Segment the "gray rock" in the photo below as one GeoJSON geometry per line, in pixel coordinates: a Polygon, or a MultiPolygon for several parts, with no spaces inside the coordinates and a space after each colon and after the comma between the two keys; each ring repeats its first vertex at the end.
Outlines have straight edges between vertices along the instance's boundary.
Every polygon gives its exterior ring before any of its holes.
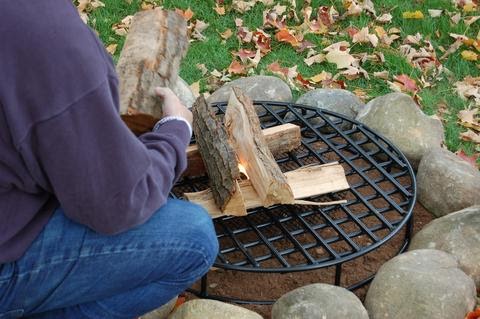
{"type": "Polygon", "coordinates": [[[367,319],[369,318],[366,310],[359,299],[351,292],[343,288],[326,284],[312,284],[294,290],[284,295],[273,305],[272,312],[272,319],[287,319],[320,318],[344,318],[367,319]]]}
{"type": "Polygon", "coordinates": [[[247,309],[218,301],[202,299],[195,299],[185,303],[174,312],[168,319],[225,319],[227,318],[232,319],[263,319],[260,315],[247,309]]]}
{"type": "Polygon", "coordinates": [[[253,100],[264,100],[271,101],[288,102],[292,101],[292,94],[288,85],[279,78],[272,76],[251,76],[253,77],[248,77],[237,79],[224,85],[207,98],[207,103],[224,102],[228,101],[230,95],[231,87],[238,87],[249,97],[253,100]]]}
{"type": "Polygon", "coordinates": [[[418,233],[414,237],[410,245],[409,250],[422,249],[438,249],[449,253],[455,256],[459,262],[461,269],[468,275],[473,278],[477,287],[480,287],[480,206],[472,206],[472,207],[450,214],[432,221],[418,233]]]}
{"type": "Polygon", "coordinates": [[[358,114],[356,119],[365,124],[388,139],[401,150],[411,163],[415,169],[418,165],[423,155],[431,149],[442,145],[444,141],[444,136],[443,127],[440,121],[426,116],[418,107],[411,97],[402,93],[393,93],[373,99],[358,114]]]}
{"type": "Polygon", "coordinates": [[[140,319],[166,319],[168,316],[172,311],[176,303],[177,299],[177,297],[175,297],[166,304],[157,309],[154,310],[140,317],[140,319]]]}
{"type": "Polygon", "coordinates": [[[356,95],[346,90],[338,89],[315,89],[304,94],[295,102],[298,104],[302,104],[332,111],[346,116],[351,119],[355,119],[359,111],[365,106],[356,95]]]}
{"type": "Polygon", "coordinates": [[[191,108],[194,103],[196,99],[188,83],[179,77],[178,78],[178,79],[174,86],[171,88],[173,92],[177,95],[182,103],[189,108],[191,108]]]}
{"type": "Polygon", "coordinates": [[[408,252],[393,258],[382,266],[371,284],[366,297],[365,304],[371,319],[388,318],[403,319],[424,318],[447,319],[464,319],[467,312],[472,310],[476,303],[476,291],[474,281],[460,270],[454,256],[438,250],[423,249],[408,252]]]}
{"type": "Polygon", "coordinates": [[[425,155],[420,163],[417,174],[418,199],[424,206],[428,210],[434,215],[438,217],[475,205],[480,204],[480,172],[471,166],[466,162],[454,154],[441,148],[433,149],[425,155]]]}

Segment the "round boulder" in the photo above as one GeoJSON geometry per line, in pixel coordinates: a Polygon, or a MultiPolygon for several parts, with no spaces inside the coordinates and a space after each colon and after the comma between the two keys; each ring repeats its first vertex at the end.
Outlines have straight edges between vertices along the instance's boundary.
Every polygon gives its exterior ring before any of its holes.
{"type": "Polygon", "coordinates": [[[438,217],[475,205],[480,204],[480,172],[468,164],[468,163],[449,151],[440,148],[436,148],[428,152],[422,159],[419,166],[417,176],[418,198],[422,205],[434,215],[438,217]]]}
{"type": "Polygon", "coordinates": [[[414,168],[418,167],[420,161],[424,154],[434,147],[440,147],[444,141],[444,134],[441,122],[425,115],[410,96],[402,93],[391,93],[372,100],[362,109],[359,112],[356,119],[365,124],[388,139],[401,150],[408,159],[414,168]]]}
{"type": "Polygon", "coordinates": [[[278,78],[273,76],[253,76],[251,77],[240,78],[230,82],[229,82],[224,85],[207,98],[207,103],[228,102],[232,87],[237,87],[243,91],[251,100],[260,100],[284,102],[288,102],[292,101],[292,94],[290,88],[285,82],[278,78]]]}
{"type": "Polygon", "coordinates": [[[295,102],[298,104],[302,104],[328,110],[334,112],[344,115],[348,118],[355,119],[359,111],[365,106],[356,95],[346,90],[338,89],[315,89],[304,94],[295,102]]]}
{"type": "Polygon", "coordinates": [[[254,312],[247,309],[218,301],[203,299],[195,299],[185,303],[176,310],[168,319],[223,319],[227,318],[232,319],[262,319],[262,316],[254,312]]]}
{"type": "Polygon", "coordinates": [[[177,300],[177,297],[174,298],[164,305],[140,317],[140,319],[166,319],[168,316],[172,311],[173,310],[177,300]]]}
{"type": "Polygon", "coordinates": [[[187,82],[182,79],[183,78],[178,77],[177,81],[171,89],[178,97],[180,100],[186,107],[191,108],[194,103],[196,99],[190,87],[187,82]]]}
{"type": "Polygon", "coordinates": [[[447,319],[464,319],[467,312],[471,311],[476,303],[476,291],[474,281],[458,268],[458,264],[454,256],[439,250],[424,249],[407,252],[390,260],[381,267],[370,286],[366,297],[365,304],[371,319],[390,318],[401,319],[424,318],[447,319]]]}
{"type": "Polygon", "coordinates": [[[461,269],[468,275],[473,278],[477,287],[480,287],[480,206],[475,206],[462,210],[434,220],[431,222],[415,235],[409,247],[409,250],[424,249],[438,249],[449,253],[455,256],[459,262],[461,269]]]}
{"type": "Polygon", "coordinates": [[[366,310],[359,299],[351,292],[343,288],[326,284],[312,284],[294,290],[284,295],[273,305],[272,312],[272,319],[320,318],[344,318],[367,319],[369,318],[366,310]]]}

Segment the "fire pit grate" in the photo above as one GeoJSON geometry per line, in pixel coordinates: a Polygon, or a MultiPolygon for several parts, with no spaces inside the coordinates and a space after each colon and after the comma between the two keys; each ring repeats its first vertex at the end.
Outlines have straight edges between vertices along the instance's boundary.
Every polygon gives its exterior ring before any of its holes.
{"type": "MultiPolygon", "coordinates": [[[[342,274],[342,264],[377,249],[405,229],[398,252],[405,250],[410,238],[412,227],[411,216],[416,196],[416,186],[412,169],[403,155],[389,142],[362,124],[335,113],[298,104],[275,102],[256,101],[255,104],[263,129],[291,122],[301,127],[302,139],[301,147],[291,152],[275,157],[283,172],[312,164],[322,164],[338,161],[345,170],[350,189],[307,199],[313,201],[333,201],[346,198],[346,204],[319,207],[315,206],[280,205],[249,210],[249,215],[242,217],[222,217],[214,220],[217,236],[220,243],[220,251],[214,266],[220,268],[239,271],[271,273],[289,273],[335,266],[335,284],[340,285],[342,274]]],[[[181,198],[183,193],[201,191],[208,187],[208,177],[185,177],[176,184],[171,193],[173,198],[181,198]]],[[[202,280],[201,290],[193,292],[203,297],[242,303],[271,303],[271,300],[255,301],[240,300],[230,297],[208,295],[206,276],[202,280]]],[[[225,113],[226,103],[212,105],[221,119],[225,113]]],[[[372,276],[347,287],[350,291],[361,287],[371,280],[372,276]]]]}

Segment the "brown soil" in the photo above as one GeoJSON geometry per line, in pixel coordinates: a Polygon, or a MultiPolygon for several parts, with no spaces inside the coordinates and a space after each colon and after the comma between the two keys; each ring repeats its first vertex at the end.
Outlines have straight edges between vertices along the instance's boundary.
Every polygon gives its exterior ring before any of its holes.
{"type": "MultiPolygon", "coordinates": [[[[210,294],[235,297],[241,299],[253,299],[260,300],[277,299],[284,294],[299,287],[314,283],[334,284],[334,266],[317,270],[303,272],[280,274],[260,274],[219,269],[208,273],[208,290],[210,294]]],[[[375,273],[380,267],[384,263],[396,255],[406,232],[402,231],[391,240],[377,249],[363,256],[343,264],[341,286],[347,286],[366,278],[375,273]]],[[[414,225],[414,234],[433,219],[432,215],[418,203],[414,207],[413,215],[414,225]]],[[[243,305],[243,307],[253,310],[266,318],[270,318],[272,305],[243,305]]],[[[363,302],[368,286],[353,291],[363,302]]],[[[197,298],[193,295],[187,294],[187,300],[197,298]]],[[[194,287],[198,289],[198,282],[194,287]]]]}

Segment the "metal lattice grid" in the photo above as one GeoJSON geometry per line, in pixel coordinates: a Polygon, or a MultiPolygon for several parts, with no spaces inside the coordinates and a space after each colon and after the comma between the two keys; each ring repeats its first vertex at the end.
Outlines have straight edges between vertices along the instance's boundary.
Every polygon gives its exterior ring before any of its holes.
{"type": "MultiPolygon", "coordinates": [[[[337,161],[343,166],[350,186],[348,190],[307,198],[311,201],[332,201],[347,198],[347,204],[324,206],[277,205],[267,208],[257,208],[248,211],[248,215],[243,217],[223,217],[213,220],[221,247],[214,267],[238,271],[280,273],[294,272],[336,266],[335,284],[339,285],[342,274],[342,264],[374,250],[387,242],[402,230],[407,229],[398,252],[405,250],[410,238],[412,224],[410,220],[416,196],[416,187],[413,172],[405,157],[390,143],[362,124],[335,113],[298,104],[275,102],[255,101],[255,105],[263,129],[291,122],[301,127],[302,145],[297,150],[275,157],[283,172],[314,164],[322,164],[337,161]]],[[[201,191],[208,187],[208,177],[185,178],[177,183],[170,196],[178,198],[185,192],[201,191]]],[[[236,302],[269,303],[273,301],[247,301],[229,297],[208,295],[205,276],[200,291],[195,292],[201,296],[236,302]]],[[[226,102],[212,106],[221,120],[225,114],[226,102]]],[[[370,276],[346,288],[354,290],[369,282],[370,276]]]]}

